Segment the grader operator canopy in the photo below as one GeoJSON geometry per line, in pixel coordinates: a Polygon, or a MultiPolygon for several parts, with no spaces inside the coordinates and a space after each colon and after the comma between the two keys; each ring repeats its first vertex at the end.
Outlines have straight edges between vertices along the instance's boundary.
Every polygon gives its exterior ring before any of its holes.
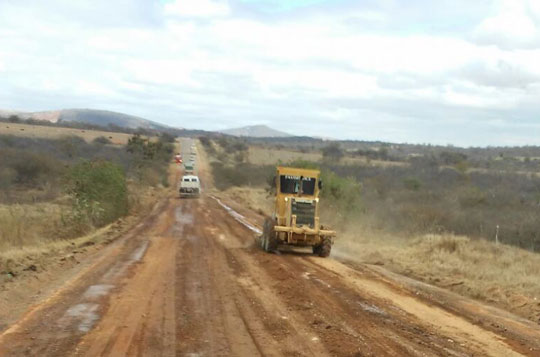
{"type": "Polygon", "coordinates": [[[318,180],[314,177],[294,176],[290,175],[280,175],[280,189],[281,193],[290,194],[297,194],[314,195],[316,182],[318,180]]]}

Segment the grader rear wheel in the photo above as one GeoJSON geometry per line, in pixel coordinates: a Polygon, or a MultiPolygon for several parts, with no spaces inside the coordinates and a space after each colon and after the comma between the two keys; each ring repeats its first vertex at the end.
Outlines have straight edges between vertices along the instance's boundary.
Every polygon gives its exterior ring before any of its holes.
{"type": "Polygon", "coordinates": [[[319,248],[318,253],[313,252],[321,257],[327,257],[330,255],[332,244],[332,242],[330,238],[325,237],[324,239],[323,237],[322,244],[317,248],[319,248]]]}

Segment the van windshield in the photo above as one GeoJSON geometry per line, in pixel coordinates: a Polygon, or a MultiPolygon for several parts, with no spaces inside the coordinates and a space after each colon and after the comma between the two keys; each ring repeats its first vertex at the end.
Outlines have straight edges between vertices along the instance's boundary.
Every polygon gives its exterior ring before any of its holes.
{"type": "Polygon", "coordinates": [[[280,185],[281,193],[295,194],[300,192],[300,184],[302,181],[302,193],[306,195],[313,195],[315,190],[316,178],[309,177],[305,177],[286,175],[280,175],[280,185]]]}

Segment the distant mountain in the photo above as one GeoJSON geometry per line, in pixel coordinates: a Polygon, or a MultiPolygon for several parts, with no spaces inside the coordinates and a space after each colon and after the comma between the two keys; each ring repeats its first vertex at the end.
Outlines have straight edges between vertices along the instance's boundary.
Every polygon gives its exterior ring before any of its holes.
{"type": "Polygon", "coordinates": [[[55,123],[58,122],[61,112],[60,110],[53,111],[33,112],[26,112],[10,110],[0,110],[0,117],[3,117],[7,118],[13,115],[25,120],[31,119],[38,120],[42,120],[51,122],[55,123]]]}
{"type": "Polygon", "coordinates": [[[271,128],[265,125],[253,125],[251,126],[247,126],[243,127],[224,130],[218,131],[221,133],[234,136],[257,137],[292,137],[293,135],[280,131],[271,128]]]}
{"type": "Polygon", "coordinates": [[[106,126],[110,124],[122,127],[134,129],[138,128],[153,129],[168,129],[166,125],[160,124],[147,119],[121,113],[103,110],[85,109],[63,109],[63,110],[40,112],[25,112],[6,110],[0,110],[0,117],[7,117],[15,115],[22,119],[27,119],[44,120],[56,123],[67,122],[80,122],[102,126],[106,126]]]}
{"type": "Polygon", "coordinates": [[[167,129],[166,125],[157,123],[150,120],[139,117],[111,111],[87,109],[67,109],[61,111],[59,122],[82,122],[96,125],[105,126],[110,124],[133,129],[139,128],[152,129],[167,129]]]}

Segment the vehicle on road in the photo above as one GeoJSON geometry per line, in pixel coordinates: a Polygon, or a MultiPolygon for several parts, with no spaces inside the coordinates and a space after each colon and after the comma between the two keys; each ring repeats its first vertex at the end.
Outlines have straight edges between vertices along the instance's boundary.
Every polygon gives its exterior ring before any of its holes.
{"type": "Polygon", "coordinates": [[[186,175],[195,173],[194,172],[194,163],[193,161],[189,161],[189,162],[184,163],[184,172],[186,175]]]}
{"type": "Polygon", "coordinates": [[[175,161],[177,164],[181,164],[183,162],[182,157],[183,156],[179,153],[178,152],[175,156],[175,161]]]}
{"type": "Polygon", "coordinates": [[[322,188],[322,182],[320,178],[320,171],[278,166],[275,180],[276,196],[273,216],[264,220],[263,231],[260,241],[261,247],[268,252],[277,250],[280,245],[299,246],[311,246],[314,254],[324,257],[329,257],[336,233],[320,224],[319,213],[319,194],[322,188]]]}
{"type": "Polygon", "coordinates": [[[201,192],[201,188],[200,181],[198,176],[192,175],[185,175],[181,178],[179,192],[181,198],[192,197],[199,197],[201,192]]]}

